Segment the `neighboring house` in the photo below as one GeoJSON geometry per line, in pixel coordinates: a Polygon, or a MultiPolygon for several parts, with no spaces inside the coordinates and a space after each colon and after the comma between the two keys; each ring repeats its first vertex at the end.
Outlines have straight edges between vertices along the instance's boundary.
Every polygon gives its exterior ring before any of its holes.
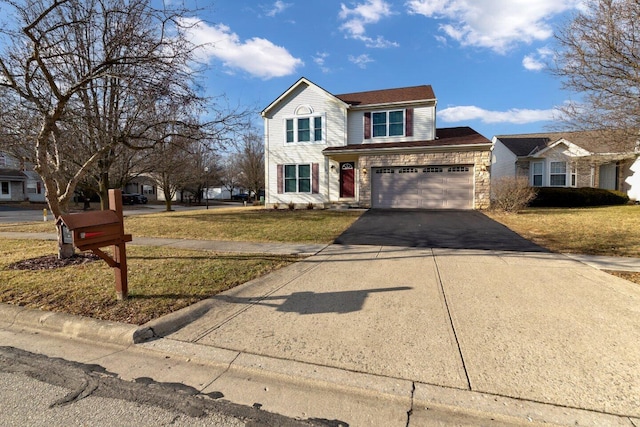
{"type": "Polygon", "coordinates": [[[492,184],[504,176],[523,176],[529,179],[530,185],[538,187],[591,187],[622,191],[634,200],[640,200],[640,167],[638,138],[626,139],[627,143],[614,143],[601,132],[584,132],[561,132],[515,135],[501,135],[493,137],[491,176],[492,184]]]}
{"type": "Polygon", "coordinates": [[[149,201],[154,201],[159,200],[159,194],[158,187],[156,181],[152,177],[144,175],[139,175],[125,186],[123,190],[124,193],[139,194],[145,195],[149,201]]]}
{"type": "Polygon", "coordinates": [[[285,206],[292,202],[296,207],[340,205],[381,208],[432,208],[477,209],[488,207],[490,186],[489,171],[491,141],[467,127],[436,129],[436,96],[429,85],[334,95],[302,77],[264,110],[266,184],[265,201],[266,207],[285,206]]]}
{"type": "Polygon", "coordinates": [[[0,152],[0,201],[17,201],[46,202],[45,196],[44,185],[38,174],[33,171],[33,166],[18,159],[4,152],[0,152]]]}

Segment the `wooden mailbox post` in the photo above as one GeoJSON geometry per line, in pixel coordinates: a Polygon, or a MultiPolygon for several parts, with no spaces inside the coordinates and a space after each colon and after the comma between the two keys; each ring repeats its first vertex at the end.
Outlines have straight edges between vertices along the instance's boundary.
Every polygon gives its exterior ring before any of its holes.
{"type": "Polygon", "coordinates": [[[126,253],[126,242],[132,241],[132,235],[124,235],[122,200],[121,190],[110,189],[109,194],[109,210],[63,215],[58,217],[56,224],[60,229],[59,235],[63,243],[71,243],[81,251],[90,250],[104,260],[111,267],[115,269],[115,286],[118,300],[127,299],[128,291],[126,253]],[[113,258],[104,252],[100,248],[113,245],[113,258]]]}

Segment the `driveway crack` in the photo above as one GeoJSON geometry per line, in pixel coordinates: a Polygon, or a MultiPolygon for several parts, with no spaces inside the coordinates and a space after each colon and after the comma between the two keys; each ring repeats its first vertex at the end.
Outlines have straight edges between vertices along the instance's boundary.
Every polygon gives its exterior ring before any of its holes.
{"type": "Polygon", "coordinates": [[[472,389],[468,372],[463,355],[459,339],[455,327],[452,317],[448,299],[443,284],[437,260],[435,253],[431,250],[437,275],[438,282],[441,294],[442,294],[450,326],[453,333],[457,348],[460,358],[465,375],[468,390],[472,390],[472,389]]]}

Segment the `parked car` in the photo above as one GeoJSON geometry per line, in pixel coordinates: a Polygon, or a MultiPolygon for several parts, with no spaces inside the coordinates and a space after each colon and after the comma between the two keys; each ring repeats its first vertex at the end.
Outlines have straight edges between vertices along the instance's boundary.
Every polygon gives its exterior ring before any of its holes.
{"type": "Polygon", "coordinates": [[[145,204],[148,202],[148,198],[145,196],[141,194],[137,193],[125,194],[123,192],[122,197],[123,201],[123,205],[145,204]]]}
{"type": "Polygon", "coordinates": [[[246,201],[250,200],[249,199],[249,194],[247,193],[240,193],[231,196],[231,200],[246,201]]]}

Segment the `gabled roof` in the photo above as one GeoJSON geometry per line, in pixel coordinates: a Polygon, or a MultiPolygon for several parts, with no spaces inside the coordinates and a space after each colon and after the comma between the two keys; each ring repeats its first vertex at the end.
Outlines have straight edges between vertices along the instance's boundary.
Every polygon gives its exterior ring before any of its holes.
{"type": "Polygon", "coordinates": [[[416,101],[435,101],[436,99],[432,87],[428,85],[389,89],[360,92],[336,95],[335,96],[348,104],[355,106],[389,104],[416,101]]]}
{"type": "Polygon", "coordinates": [[[617,138],[612,134],[608,137],[606,132],[590,131],[575,131],[573,132],[557,132],[515,135],[498,135],[494,137],[499,140],[511,151],[518,157],[524,157],[531,156],[563,141],[568,147],[571,144],[578,148],[594,154],[604,154],[628,152],[633,153],[637,144],[637,138],[626,137],[624,145],[626,149],[621,149],[617,138]]]}
{"type": "Polygon", "coordinates": [[[339,152],[353,152],[398,149],[464,147],[482,149],[484,145],[486,150],[491,145],[491,141],[474,130],[469,127],[455,127],[453,128],[442,128],[436,129],[437,138],[434,140],[412,141],[381,143],[368,143],[329,147],[323,150],[323,153],[332,154],[339,152]]]}
{"type": "Polygon", "coordinates": [[[302,77],[275,100],[266,107],[260,114],[264,117],[274,107],[300,86],[305,85],[317,88],[328,96],[333,98],[338,102],[344,103],[345,107],[358,107],[424,101],[436,101],[432,86],[426,85],[388,89],[359,92],[338,95],[334,95],[307,79],[302,77]]]}
{"type": "Polygon", "coordinates": [[[315,84],[306,78],[302,77],[296,82],[291,86],[282,94],[275,100],[268,105],[260,114],[264,117],[268,112],[268,111],[278,104],[290,94],[302,85],[306,85],[310,87],[315,87],[329,97],[334,98],[338,102],[342,102],[333,95],[321,87],[315,84]]]}

